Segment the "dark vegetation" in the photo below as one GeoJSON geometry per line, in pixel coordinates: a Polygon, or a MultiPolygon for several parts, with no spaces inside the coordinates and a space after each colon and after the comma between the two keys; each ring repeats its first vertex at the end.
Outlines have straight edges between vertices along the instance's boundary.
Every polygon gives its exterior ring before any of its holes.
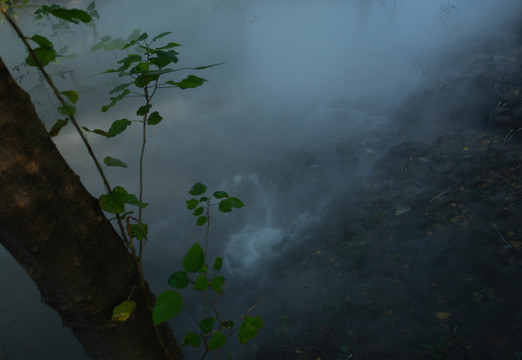
{"type": "MultiPolygon", "coordinates": [[[[258,353],[257,359],[402,359],[522,359],[522,129],[522,32],[519,24],[510,24],[507,30],[484,39],[475,39],[460,51],[446,58],[425,85],[415,90],[393,115],[394,130],[377,134],[367,145],[378,147],[387,142],[394,145],[375,162],[370,176],[330,206],[319,226],[305,234],[306,240],[290,248],[273,267],[266,281],[280,280],[287,290],[270,300],[281,315],[266,327],[277,330],[277,341],[272,337],[258,353]],[[292,317],[293,313],[308,314],[303,320],[292,317]],[[305,278],[300,274],[313,274],[305,278]]],[[[353,159],[350,152],[343,160],[353,159]]],[[[354,144],[345,144],[345,148],[353,148],[354,144]]],[[[347,187],[355,187],[346,179],[347,187]]]]}

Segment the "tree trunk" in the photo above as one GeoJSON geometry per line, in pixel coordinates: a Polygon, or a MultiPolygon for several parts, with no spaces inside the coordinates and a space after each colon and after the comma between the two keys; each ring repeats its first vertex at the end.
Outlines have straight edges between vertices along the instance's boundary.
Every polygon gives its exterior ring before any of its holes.
{"type": "Polygon", "coordinates": [[[182,359],[181,351],[167,324],[155,328],[152,323],[152,316],[146,300],[154,304],[154,296],[149,290],[136,287],[131,299],[138,303],[133,317],[121,324],[111,324],[112,309],[127,299],[133,287],[140,283],[136,266],[121,239],[99,208],[97,200],[89,194],[57,150],[38,117],[28,95],[15,82],[0,57],[0,200],[0,241],[22,266],[39,288],[43,302],[53,307],[60,315],[65,326],[71,328],[89,356],[94,359],[137,359],[141,360],[182,359]]]}

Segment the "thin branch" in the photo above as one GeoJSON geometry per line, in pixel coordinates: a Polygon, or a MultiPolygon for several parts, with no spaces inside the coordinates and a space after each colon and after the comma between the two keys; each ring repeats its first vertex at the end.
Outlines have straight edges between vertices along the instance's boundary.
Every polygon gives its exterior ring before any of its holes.
{"type": "MultiPolygon", "coordinates": [[[[23,43],[39,69],[41,73],[53,91],[56,97],[63,106],[67,106],[67,103],[62,96],[43,66],[39,61],[34,51],[26,39],[19,27],[8,13],[5,8],[0,8],[0,12],[4,16],[23,43]]],[[[97,169],[101,177],[107,192],[111,193],[111,187],[104,173],[100,163],[97,159],[96,156],[85,135],[81,129],[76,119],[73,115],[69,115],[69,118],[73,124],[87,149],[88,152],[94,162],[97,169]]],[[[116,214],[121,234],[124,240],[126,239],[123,225],[120,215],[116,214]]]]}
{"type": "Polygon", "coordinates": [[[439,198],[451,190],[459,184],[457,183],[455,183],[455,184],[443,191],[429,201],[428,203],[430,203],[439,198]]]}

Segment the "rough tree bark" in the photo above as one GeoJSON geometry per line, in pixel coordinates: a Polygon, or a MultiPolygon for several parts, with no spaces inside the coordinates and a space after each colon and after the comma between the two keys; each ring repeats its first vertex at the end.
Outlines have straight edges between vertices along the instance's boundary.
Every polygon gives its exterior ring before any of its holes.
{"type": "Polygon", "coordinates": [[[94,359],[137,359],[141,360],[182,359],[181,351],[167,324],[154,329],[146,297],[153,303],[153,294],[147,289],[136,288],[131,299],[138,303],[133,318],[117,326],[111,323],[112,309],[128,297],[134,285],[139,285],[139,277],[135,264],[119,236],[100,210],[97,200],[89,194],[57,150],[36,113],[28,95],[15,82],[0,57],[0,200],[0,241],[17,261],[21,264],[40,290],[43,302],[53,307],[60,315],[65,326],[71,328],[89,356],[94,359]]]}

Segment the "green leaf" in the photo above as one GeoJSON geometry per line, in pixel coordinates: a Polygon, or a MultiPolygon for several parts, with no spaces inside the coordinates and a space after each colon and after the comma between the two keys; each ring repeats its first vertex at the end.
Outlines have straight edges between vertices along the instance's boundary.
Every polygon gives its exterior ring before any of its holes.
{"type": "Polygon", "coordinates": [[[86,23],[90,22],[92,19],[90,15],[85,11],[77,9],[68,9],[60,7],[56,7],[42,6],[43,10],[59,18],[78,24],[80,21],[86,23]]]}
{"type": "Polygon", "coordinates": [[[147,224],[131,224],[130,227],[131,229],[131,233],[134,239],[141,241],[147,239],[148,229],[148,228],[147,224]]]}
{"type": "MultiPolygon", "coordinates": [[[[41,47],[33,49],[34,54],[36,57],[41,66],[45,66],[56,59],[56,51],[52,48],[42,48],[41,47]]],[[[31,54],[25,59],[25,63],[29,66],[36,67],[38,66],[35,60],[31,54]]]]}
{"type": "Polygon", "coordinates": [[[213,270],[216,271],[220,271],[222,267],[223,263],[223,259],[220,257],[216,257],[216,258],[213,265],[213,270]]]}
{"type": "Polygon", "coordinates": [[[227,212],[231,212],[233,208],[242,208],[244,205],[242,201],[237,198],[233,197],[228,198],[220,201],[218,207],[220,211],[225,213],[227,212]]]}
{"type": "Polygon", "coordinates": [[[114,322],[125,322],[131,316],[134,311],[136,307],[136,301],[127,300],[114,307],[113,312],[112,319],[110,319],[114,322]]]}
{"type": "Polygon", "coordinates": [[[244,319],[239,329],[238,334],[238,338],[240,342],[244,344],[257,336],[258,332],[263,326],[263,321],[260,316],[252,317],[248,315],[245,315],[244,319]]]}
{"type": "Polygon", "coordinates": [[[207,202],[209,200],[208,197],[201,197],[199,200],[199,202],[207,202]]]}
{"type": "Polygon", "coordinates": [[[65,118],[67,119],[58,119],[56,123],[54,124],[49,132],[50,137],[54,137],[58,135],[61,129],[67,125],[69,120],[69,118],[65,118]]]}
{"type": "Polygon", "coordinates": [[[133,41],[137,42],[142,41],[148,38],[148,34],[147,33],[143,33],[135,40],[133,41]]]}
{"type": "Polygon", "coordinates": [[[163,32],[153,38],[152,41],[153,42],[163,37],[172,33],[173,32],[163,32]]]}
{"type": "Polygon", "coordinates": [[[66,105],[58,107],[57,110],[62,114],[68,116],[74,116],[76,111],[76,107],[75,106],[70,104],[66,104],[66,105]]]}
{"type": "Polygon", "coordinates": [[[107,51],[118,50],[123,49],[123,48],[125,44],[124,40],[120,38],[116,38],[111,41],[103,46],[103,49],[107,51]]]}
{"type": "Polygon", "coordinates": [[[108,105],[102,106],[101,110],[102,112],[106,112],[109,108],[113,107],[116,103],[126,97],[130,92],[128,89],[126,89],[123,91],[118,95],[109,99],[111,99],[111,103],[108,105]]]}
{"type": "Polygon", "coordinates": [[[203,274],[199,274],[201,275],[198,275],[197,279],[194,283],[193,287],[195,291],[202,291],[207,289],[209,285],[209,283],[207,280],[205,275],[203,274]]]}
{"type": "Polygon", "coordinates": [[[157,50],[161,50],[170,49],[174,47],[178,47],[182,45],[177,43],[171,42],[170,41],[167,45],[157,48],[157,50]]]}
{"type": "Polygon", "coordinates": [[[226,337],[221,332],[217,332],[213,334],[208,343],[209,348],[210,352],[221,348],[224,347],[226,341],[226,337]]]}
{"type": "Polygon", "coordinates": [[[201,331],[205,334],[206,334],[212,331],[212,330],[215,320],[213,317],[208,317],[204,319],[199,323],[199,324],[201,331]]]}
{"type": "Polygon", "coordinates": [[[181,311],[183,307],[183,302],[182,298],[180,294],[172,290],[168,290],[163,292],[158,295],[155,305],[153,309],[153,324],[156,325],[160,324],[168,320],[173,317],[181,311]]]}
{"type": "Polygon", "coordinates": [[[205,224],[206,223],[207,223],[208,218],[205,216],[199,216],[196,222],[197,227],[198,226],[201,226],[205,224]]]}
{"type": "Polygon", "coordinates": [[[206,80],[193,75],[189,75],[188,77],[179,82],[169,81],[165,83],[168,84],[176,86],[181,89],[194,88],[201,86],[206,80]]]}
{"type": "Polygon", "coordinates": [[[108,132],[107,138],[110,138],[115,136],[123,132],[127,127],[131,125],[131,121],[129,121],[129,120],[125,118],[120,120],[115,120],[112,124],[108,132]]]}
{"type": "Polygon", "coordinates": [[[118,159],[110,157],[111,156],[106,156],[103,161],[108,166],[122,167],[127,168],[128,166],[127,164],[118,159]]]}
{"type": "Polygon", "coordinates": [[[222,288],[225,282],[225,280],[224,276],[220,275],[211,280],[210,285],[210,286],[216,293],[220,294],[224,293],[223,292],[222,288]]]}
{"type": "Polygon", "coordinates": [[[149,73],[145,73],[147,74],[142,74],[138,76],[134,82],[134,85],[139,88],[143,88],[147,86],[150,83],[154,81],[159,80],[158,79],[160,75],[155,74],[149,75],[149,73]]]}
{"type": "Polygon", "coordinates": [[[183,339],[182,347],[188,345],[192,346],[192,347],[196,348],[200,347],[201,343],[201,339],[200,335],[194,332],[190,332],[186,334],[183,339]]]}
{"type": "Polygon", "coordinates": [[[141,31],[139,29],[135,29],[127,38],[127,41],[132,41],[136,40],[139,36],[141,31]]]}
{"type": "Polygon", "coordinates": [[[203,207],[199,207],[194,210],[192,215],[197,216],[201,215],[203,213],[204,209],[203,207]]]}
{"type": "Polygon", "coordinates": [[[206,192],[207,188],[206,185],[203,184],[198,182],[194,184],[189,192],[189,194],[195,196],[200,195],[206,192]]]}
{"type": "Polygon", "coordinates": [[[79,98],[79,94],[75,91],[70,90],[68,91],[62,91],[61,94],[65,95],[72,104],[75,104],[78,100],[79,98]]]}
{"type": "Polygon", "coordinates": [[[191,199],[186,201],[187,205],[187,208],[190,210],[195,209],[198,205],[199,204],[198,200],[194,199],[191,199]]]}
{"type": "Polygon", "coordinates": [[[228,198],[229,195],[226,192],[222,191],[215,191],[217,192],[213,192],[215,193],[213,194],[216,199],[227,198],[228,198]]]}
{"type": "Polygon", "coordinates": [[[140,202],[136,196],[136,195],[131,194],[127,194],[125,201],[128,204],[137,206],[141,208],[144,208],[148,206],[148,203],[140,202]]]}
{"type": "Polygon", "coordinates": [[[184,269],[188,272],[197,272],[203,267],[204,263],[204,253],[202,248],[200,244],[196,242],[197,243],[193,244],[185,256],[182,264],[184,269]]]}
{"type": "Polygon", "coordinates": [[[159,123],[163,118],[161,117],[157,111],[151,113],[147,121],[147,124],[150,125],[155,125],[159,123]]]}
{"type": "Polygon", "coordinates": [[[108,136],[108,132],[104,131],[100,129],[94,129],[92,132],[99,135],[106,137],[108,136]]]}
{"type": "Polygon", "coordinates": [[[95,2],[93,1],[90,3],[89,4],[86,9],[90,11],[94,10],[95,8],[95,2]]]}
{"type": "Polygon", "coordinates": [[[151,104],[147,104],[149,105],[144,105],[139,108],[136,113],[139,116],[143,116],[148,113],[148,112],[152,106],[151,104]]]}
{"type": "Polygon", "coordinates": [[[188,286],[189,282],[188,274],[183,271],[179,271],[172,274],[171,275],[168,280],[168,284],[173,287],[175,288],[182,289],[188,286]]]}
{"type": "Polygon", "coordinates": [[[112,90],[108,93],[111,94],[124,90],[132,84],[132,81],[131,83],[127,83],[121,84],[112,89],[112,90]]]}
{"type": "Polygon", "coordinates": [[[171,63],[177,63],[178,59],[177,55],[179,55],[179,53],[173,50],[164,51],[162,50],[157,50],[155,54],[158,58],[153,62],[160,68],[161,68],[171,63]]]}
{"type": "Polygon", "coordinates": [[[99,198],[99,204],[102,210],[111,213],[123,213],[125,210],[125,206],[127,195],[127,191],[121,187],[117,186],[108,194],[101,195],[99,198]]]}
{"type": "Polygon", "coordinates": [[[33,36],[28,39],[30,39],[37,43],[40,48],[44,48],[51,49],[53,48],[53,44],[51,41],[44,37],[39,35],[33,35],[33,36]]]}
{"type": "Polygon", "coordinates": [[[135,62],[141,62],[142,60],[142,56],[138,54],[129,54],[128,56],[118,61],[117,62],[117,63],[122,64],[119,69],[117,70],[122,71],[129,68],[129,66],[135,62]]]}

